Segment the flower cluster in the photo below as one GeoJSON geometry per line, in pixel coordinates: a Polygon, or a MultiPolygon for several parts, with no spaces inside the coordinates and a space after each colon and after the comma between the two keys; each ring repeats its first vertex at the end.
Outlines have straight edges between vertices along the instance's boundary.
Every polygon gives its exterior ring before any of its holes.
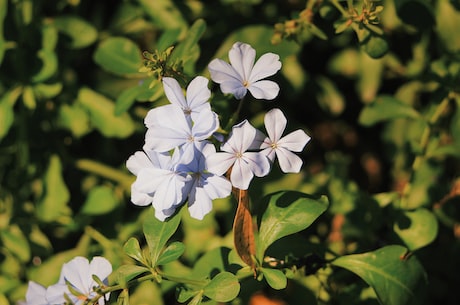
{"type": "Polygon", "coordinates": [[[97,276],[107,286],[107,278],[112,272],[112,267],[109,261],[102,257],[94,257],[90,263],[85,257],[76,257],[69,262],[64,264],[62,268],[59,281],[55,284],[46,288],[39,284],[32,281],[29,282],[28,289],[26,293],[26,305],[40,305],[63,304],[73,304],[77,305],[86,304],[87,301],[97,299],[99,305],[104,305],[106,300],[108,300],[110,293],[106,293],[103,297],[95,289],[102,288],[92,277],[97,276]]]}
{"type": "MultiPolygon", "coordinates": [[[[137,177],[132,186],[131,201],[138,206],[152,205],[155,209],[155,216],[162,221],[173,214],[177,208],[186,202],[191,216],[200,220],[212,210],[212,200],[227,197],[231,192],[232,187],[246,190],[254,176],[261,177],[268,175],[276,156],[283,172],[299,172],[303,161],[292,152],[300,152],[311,138],[300,129],[282,137],[287,121],[280,109],[273,109],[266,114],[265,119],[266,136],[245,120],[233,127],[227,139],[217,151],[211,140],[219,128],[218,115],[212,110],[209,101],[212,93],[208,87],[209,80],[198,75],[188,85],[184,94],[177,80],[167,77],[163,77],[163,87],[170,104],[158,107],[149,111],[144,121],[147,128],[143,150],[135,153],[127,160],[127,168],[137,177]]],[[[271,53],[264,54],[255,62],[256,51],[248,44],[236,42],[229,53],[230,64],[220,59],[214,59],[208,66],[212,81],[219,83],[223,93],[233,94],[235,98],[241,100],[249,91],[254,98],[272,100],[278,95],[279,87],[275,82],[263,79],[276,73],[282,67],[278,55],[271,53]]]]}

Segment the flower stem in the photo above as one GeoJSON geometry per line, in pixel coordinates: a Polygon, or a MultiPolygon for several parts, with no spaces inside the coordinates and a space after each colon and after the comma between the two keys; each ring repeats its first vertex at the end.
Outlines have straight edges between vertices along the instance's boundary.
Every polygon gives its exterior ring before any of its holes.
{"type": "Polygon", "coordinates": [[[229,120],[225,128],[226,132],[227,131],[234,125],[234,123],[238,120],[239,114],[241,111],[244,99],[243,97],[239,102],[238,106],[235,112],[229,120]]]}

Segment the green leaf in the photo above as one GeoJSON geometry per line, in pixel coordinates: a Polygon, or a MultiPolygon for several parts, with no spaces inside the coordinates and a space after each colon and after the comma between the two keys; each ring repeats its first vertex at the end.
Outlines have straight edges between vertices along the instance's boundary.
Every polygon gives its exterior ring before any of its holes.
{"type": "Polygon", "coordinates": [[[7,135],[14,121],[14,113],[13,108],[11,104],[6,98],[2,98],[0,101],[0,140],[7,135]]]}
{"type": "Polygon", "coordinates": [[[123,284],[128,282],[134,278],[144,273],[147,273],[151,271],[147,268],[142,266],[132,265],[123,265],[118,268],[117,268],[115,276],[119,282],[123,283],[123,284]]]}
{"type": "Polygon", "coordinates": [[[388,52],[389,48],[388,42],[387,42],[386,38],[382,35],[378,35],[373,32],[371,32],[367,39],[366,39],[360,43],[361,46],[364,51],[371,57],[375,59],[381,58],[382,57],[388,52]]]}
{"type": "Polygon", "coordinates": [[[59,93],[61,93],[63,87],[62,83],[46,84],[44,83],[40,83],[33,86],[34,95],[35,95],[37,99],[48,99],[56,97],[59,93]]]}
{"type": "Polygon", "coordinates": [[[62,175],[62,166],[60,158],[56,155],[52,155],[49,162],[48,168],[43,179],[44,187],[44,196],[37,206],[36,213],[38,218],[43,221],[48,222],[55,221],[60,217],[66,215],[70,215],[71,211],[67,205],[70,198],[70,194],[68,190],[62,175]]]}
{"type": "Polygon", "coordinates": [[[34,94],[32,89],[30,86],[26,86],[25,88],[24,86],[22,98],[24,104],[27,108],[32,110],[36,108],[36,102],[34,94]]]}
{"type": "Polygon", "coordinates": [[[269,285],[274,289],[278,290],[286,288],[287,284],[287,278],[285,274],[280,270],[267,268],[262,268],[261,271],[263,273],[264,277],[269,285]]]}
{"type": "Polygon", "coordinates": [[[155,217],[153,209],[151,209],[143,224],[143,231],[149,248],[151,259],[152,267],[156,266],[161,253],[162,253],[163,249],[167,242],[175,232],[179,225],[181,217],[180,218],[180,213],[176,214],[172,217],[164,221],[160,221],[155,217]]]}
{"type": "Polygon", "coordinates": [[[27,239],[24,235],[20,228],[17,224],[10,224],[7,229],[1,231],[0,234],[3,248],[4,247],[15,256],[22,262],[25,263],[29,261],[31,256],[31,250],[27,239]]]}
{"type": "Polygon", "coordinates": [[[41,82],[42,82],[48,79],[56,73],[58,69],[58,59],[56,53],[52,51],[43,50],[38,51],[37,56],[41,61],[42,63],[41,69],[32,77],[32,81],[36,83],[41,82]]]}
{"type": "Polygon", "coordinates": [[[460,35],[458,35],[458,30],[460,27],[460,11],[456,10],[452,3],[448,0],[440,0],[436,2],[436,7],[435,11],[436,15],[436,25],[435,30],[439,39],[443,46],[448,52],[452,53],[456,53],[460,51],[460,35]]]}
{"type": "Polygon", "coordinates": [[[146,262],[142,254],[142,250],[141,250],[139,242],[136,238],[132,237],[124,244],[123,249],[126,254],[137,261],[145,265],[147,263],[146,262]]]}
{"type": "Polygon", "coordinates": [[[93,55],[94,61],[104,69],[112,73],[120,75],[133,75],[139,74],[139,69],[142,65],[142,53],[138,46],[131,40],[123,37],[110,37],[99,44],[93,55]]]}
{"type": "Polygon", "coordinates": [[[114,209],[119,205],[119,200],[114,193],[112,188],[108,186],[103,185],[101,186],[97,186],[91,189],[86,200],[83,205],[81,212],[88,215],[100,215],[105,214],[110,212],[114,209]]]}
{"type": "Polygon", "coordinates": [[[147,0],[138,0],[139,4],[143,7],[144,11],[150,16],[157,25],[164,29],[175,29],[179,28],[183,29],[187,26],[187,22],[183,17],[181,13],[172,0],[157,0],[153,1],[147,0]]]}
{"type": "Polygon", "coordinates": [[[414,255],[408,255],[408,250],[401,246],[394,245],[384,247],[375,251],[361,254],[346,255],[333,260],[332,265],[344,268],[358,275],[375,290],[378,298],[383,305],[405,305],[409,302],[413,302],[420,295],[418,289],[421,289],[426,283],[426,274],[421,264],[414,255]]]}
{"type": "Polygon", "coordinates": [[[71,48],[77,49],[86,47],[97,41],[98,33],[96,29],[92,24],[81,18],[77,16],[67,15],[69,16],[59,16],[54,19],[53,23],[56,28],[62,33],[71,38],[67,45],[71,48]]]}
{"type": "Polygon", "coordinates": [[[158,258],[157,265],[163,265],[171,262],[178,259],[184,253],[185,249],[185,245],[181,242],[173,242],[166,247],[158,258]]]}
{"type": "Polygon", "coordinates": [[[215,301],[220,302],[228,302],[234,299],[238,296],[240,289],[240,285],[237,277],[233,274],[229,272],[221,272],[214,277],[203,289],[204,295],[215,301]]]}
{"type": "Polygon", "coordinates": [[[91,123],[105,136],[108,137],[125,138],[129,136],[133,133],[135,128],[134,123],[131,118],[126,112],[117,117],[114,113],[115,106],[113,101],[102,95],[88,88],[81,88],[78,94],[77,100],[90,114],[91,123]]]}
{"type": "Polygon", "coordinates": [[[402,211],[397,215],[395,224],[394,225],[394,230],[399,237],[404,241],[409,250],[414,251],[427,245],[434,241],[437,236],[438,230],[438,223],[434,214],[426,209],[420,208],[413,211],[402,211]]]}
{"type": "Polygon", "coordinates": [[[164,96],[164,93],[161,81],[157,81],[153,82],[153,86],[151,88],[151,82],[146,79],[140,81],[137,86],[131,87],[121,92],[116,101],[115,102],[115,115],[120,115],[125,112],[133,105],[135,101],[155,101],[164,96]]]}
{"type": "Polygon", "coordinates": [[[70,105],[64,104],[59,108],[59,112],[58,121],[59,125],[69,130],[75,138],[79,138],[88,133],[91,129],[90,124],[90,120],[88,112],[79,104],[74,104],[70,105]]]}
{"type": "Polygon", "coordinates": [[[395,119],[400,118],[407,118],[420,119],[421,117],[419,113],[413,108],[410,105],[406,104],[391,96],[385,95],[380,95],[374,102],[370,104],[365,106],[361,112],[359,118],[359,123],[365,126],[371,126],[375,124],[383,121],[395,119]]]}
{"type": "Polygon", "coordinates": [[[294,191],[282,191],[266,196],[262,201],[261,205],[267,207],[262,216],[259,232],[259,240],[257,252],[257,258],[261,261],[266,250],[273,242],[283,237],[303,230],[310,226],[328,207],[328,202],[326,197],[322,197],[318,199],[306,194],[294,191]]]}

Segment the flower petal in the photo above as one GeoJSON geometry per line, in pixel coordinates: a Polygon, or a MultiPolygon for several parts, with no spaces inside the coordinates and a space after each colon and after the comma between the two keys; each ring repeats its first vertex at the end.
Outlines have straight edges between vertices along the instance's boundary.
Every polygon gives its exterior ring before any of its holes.
{"type": "Polygon", "coordinates": [[[241,158],[240,158],[238,159],[237,159],[233,166],[230,177],[230,180],[233,186],[239,189],[243,190],[247,190],[252,179],[253,179],[254,175],[252,171],[250,166],[241,158]]]}
{"type": "Polygon", "coordinates": [[[199,141],[204,140],[208,138],[218,129],[219,125],[219,120],[217,114],[210,110],[208,111],[202,111],[196,119],[192,128],[192,134],[195,140],[199,141]]]}
{"type": "Polygon", "coordinates": [[[70,292],[66,284],[58,283],[48,287],[46,290],[46,299],[48,303],[45,304],[64,304],[67,302],[64,296],[65,294],[74,302],[78,301],[78,298],[72,294],[70,292]]]}
{"type": "Polygon", "coordinates": [[[287,124],[287,120],[285,116],[281,110],[277,108],[275,108],[266,113],[264,118],[264,122],[266,130],[271,141],[273,143],[277,144],[282,135],[283,134],[287,124]]]}
{"type": "Polygon", "coordinates": [[[231,65],[224,61],[220,59],[213,59],[208,65],[208,69],[210,73],[211,79],[215,82],[220,84],[229,81],[233,81],[238,83],[243,84],[243,79],[238,73],[231,65]]]}
{"type": "Polygon", "coordinates": [[[220,152],[211,155],[206,158],[206,166],[209,172],[213,173],[220,176],[226,173],[228,169],[232,166],[235,161],[235,155],[231,153],[224,152],[220,152]]]}
{"type": "Polygon", "coordinates": [[[131,186],[131,202],[136,205],[139,206],[146,206],[152,203],[153,195],[149,194],[150,193],[141,192],[137,189],[135,184],[133,183],[131,186]]]}
{"type": "Polygon", "coordinates": [[[231,133],[226,143],[222,146],[222,150],[229,152],[239,153],[243,153],[253,146],[257,131],[246,119],[240,123],[232,127],[231,133]]]}
{"type": "Polygon", "coordinates": [[[239,81],[230,80],[228,81],[222,82],[220,86],[221,90],[224,94],[232,94],[236,97],[235,98],[239,100],[243,98],[247,93],[247,88],[243,86],[243,83],[239,81]]]}
{"type": "Polygon", "coordinates": [[[29,280],[28,287],[25,298],[26,298],[26,304],[29,305],[47,305],[48,303],[45,297],[46,293],[46,288],[43,286],[35,282],[29,280]]]}
{"type": "Polygon", "coordinates": [[[204,104],[209,104],[208,101],[211,96],[211,92],[208,87],[209,80],[206,78],[201,76],[197,76],[190,82],[187,88],[186,98],[189,109],[195,109],[199,108],[204,104]]]}
{"type": "Polygon", "coordinates": [[[232,66],[242,78],[244,82],[248,81],[252,71],[256,54],[255,49],[248,44],[240,42],[235,42],[229,52],[229,60],[232,66]]]}
{"type": "Polygon", "coordinates": [[[162,79],[164,91],[167,98],[171,103],[184,109],[188,108],[188,105],[185,98],[181,87],[176,79],[169,77],[163,77],[162,79]]]}
{"type": "Polygon", "coordinates": [[[265,176],[270,172],[271,166],[270,162],[266,155],[259,152],[247,152],[243,154],[243,158],[246,163],[247,161],[247,163],[251,170],[256,176],[261,177],[265,176]]]}
{"type": "Polygon", "coordinates": [[[254,66],[248,79],[249,83],[253,83],[265,78],[274,74],[281,69],[281,63],[277,54],[271,53],[266,53],[261,56],[257,61],[254,66]]]}
{"type": "Polygon", "coordinates": [[[135,182],[133,183],[133,187],[140,192],[145,193],[155,193],[160,186],[173,172],[169,170],[165,169],[153,168],[147,168],[140,171],[135,182]]]}
{"type": "MultiPolygon", "coordinates": [[[[96,275],[97,277],[103,281],[105,281],[107,278],[112,272],[112,266],[110,262],[105,258],[100,256],[95,256],[91,261],[89,266],[90,272],[89,276],[92,278],[92,275],[96,275]]],[[[93,282],[94,286],[98,283],[93,282]]]]}
{"type": "Polygon", "coordinates": [[[211,199],[224,198],[230,195],[231,190],[232,186],[229,180],[222,176],[220,176],[209,174],[202,174],[205,178],[206,183],[204,183],[203,188],[207,194],[211,199]]]}
{"type": "Polygon", "coordinates": [[[212,210],[212,201],[211,199],[203,188],[195,188],[191,200],[189,200],[189,204],[188,209],[191,217],[196,219],[201,220],[212,210]]]}
{"type": "Polygon", "coordinates": [[[304,131],[299,129],[288,134],[278,141],[278,146],[285,148],[291,151],[298,152],[302,151],[305,146],[311,139],[304,131]]]}
{"type": "Polygon", "coordinates": [[[301,167],[303,163],[302,159],[298,156],[292,152],[288,150],[281,147],[280,147],[276,149],[276,155],[278,159],[278,162],[282,171],[285,173],[296,173],[300,172],[301,167]]]}
{"type": "Polygon", "coordinates": [[[64,264],[62,269],[62,273],[65,279],[78,291],[85,295],[89,294],[92,288],[91,285],[92,279],[90,273],[90,265],[88,259],[84,257],[79,256],[64,264]]]}
{"type": "Polygon", "coordinates": [[[138,151],[134,153],[134,154],[130,156],[126,162],[126,166],[130,172],[137,176],[138,172],[142,169],[145,168],[152,167],[152,164],[150,160],[147,156],[143,151],[138,151]]]}
{"type": "Polygon", "coordinates": [[[252,83],[251,83],[248,89],[250,91],[254,98],[259,99],[271,100],[277,97],[278,94],[280,89],[277,83],[267,80],[263,80],[252,83]]]}

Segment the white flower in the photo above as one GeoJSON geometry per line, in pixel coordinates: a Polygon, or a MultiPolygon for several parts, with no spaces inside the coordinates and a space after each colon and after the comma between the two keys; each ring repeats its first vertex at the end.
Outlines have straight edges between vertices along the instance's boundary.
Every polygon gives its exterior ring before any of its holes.
{"type": "Polygon", "coordinates": [[[163,85],[166,96],[171,103],[172,104],[180,107],[183,111],[187,118],[191,118],[194,122],[201,111],[202,111],[211,109],[208,101],[211,95],[211,92],[208,87],[209,80],[206,78],[201,76],[197,76],[188,85],[185,97],[179,84],[176,79],[169,77],[163,77],[163,85]]]}
{"type": "Polygon", "coordinates": [[[260,177],[267,175],[270,170],[270,162],[266,156],[258,152],[252,152],[246,151],[253,148],[257,134],[257,130],[246,120],[232,127],[232,131],[226,143],[221,146],[221,152],[211,155],[206,159],[207,165],[209,171],[218,175],[222,175],[231,167],[230,181],[234,187],[244,190],[248,189],[250,183],[254,175],[260,177]]]}
{"type": "Polygon", "coordinates": [[[28,286],[28,288],[26,294],[26,305],[50,305],[50,304],[46,299],[46,288],[32,281],[29,281],[28,286]]]}
{"type": "Polygon", "coordinates": [[[144,150],[152,150],[160,152],[165,152],[180,146],[186,145],[195,144],[208,138],[219,128],[219,122],[217,114],[209,109],[202,109],[200,113],[196,115],[192,123],[186,116],[181,108],[172,104],[155,108],[149,111],[145,119],[145,123],[148,128],[145,138],[144,150]]]}
{"type": "MultiPolygon", "coordinates": [[[[60,281],[56,284],[49,287],[46,292],[46,300],[51,304],[62,304],[66,303],[66,296],[76,305],[80,305],[93,298],[97,297],[98,295],[94,290],[95,287],[99,287],[99,284],[93,280],[92,276],[95,275],[106,284],[107,282],[107,278],[112,271],[112,267],[109,261],[102,257],[94,257],[90,263],[85,257],[76,257],[69,262],[64,264],[62,268],[60,281]],[[68,285],[71,285],[72,289],[78,293],[78,295],[74,295],[69,289],[68,285]]],[[[99,305],[103,305],[110,295],[108,292],[105,296],[101,296],[98,300],[99,305]]]]}
{"type": "Polygon", "coordinates": [[[236,41],[229,53],[230,64],[220,59],[214,59],[209,63],[208,68],[210,72],[211,78],[214,82],[219,83],[223,93],[230,93],[234,95],[236,99],[242,99],[246,94],[248,89],[255,99],[261,99],[272,100],[278,95],[279,89],[278,84],[272,81],[263,79],[276,73],[281,67],[281,63],[279,60],[279,56],[273,53],[267,53],[261,56],[254,65],[256,54],[255,50],[250,45],[236,41]]]}
{"type": "Polygon", "coordinates": [[[281,170],[286,173],[298,173],[300,170],[303,163],[300,157],[293,153],[302,151],[304,147],[311,139],[303,130],[296,130],[283,137],[282,136],[287,124],[287,120],[286,118],[280,109],[274,108],[265,115],[264,120],[265,126],[268,136],[263,142],[260,147],[262,149],[261,153],[265,154],[269,158],[271,162],[273,162],[276,154],[281,170]]]}
{"type": "Polygon", "coordinates": [[[179,165],[180,171],[187,172],[191,175],[192,180],[187,183],[188,201],[188,208],[191,216],[196,219],[201,220],[212,210],[212,200],[219,198],[225,198],[231,193],[231,183],[224,177],[213,174],[207,171],[206,164],[206,159],[210,156],[216,153],[216,149],[211,143],[201,142],[195,149],[192,157],[187,159],[191,160],[186,164],[179,165]]]}
{"type": "Polygon", "coordinates": [[[179,172],[176,169],[181,157],[181,151],[176,150],[171,157],[168,153],[160,153],[155,151],[137,152],[128,159],[126,165],[129,170],[137,177],[131,188],[131,200],[135,205],[144,206],[151,204],[155,209],[155,216],[162,221],[173,214],[178,205],[182,203],[186,197],[185,183],[192,178],[183,173],[179,172]]]}

